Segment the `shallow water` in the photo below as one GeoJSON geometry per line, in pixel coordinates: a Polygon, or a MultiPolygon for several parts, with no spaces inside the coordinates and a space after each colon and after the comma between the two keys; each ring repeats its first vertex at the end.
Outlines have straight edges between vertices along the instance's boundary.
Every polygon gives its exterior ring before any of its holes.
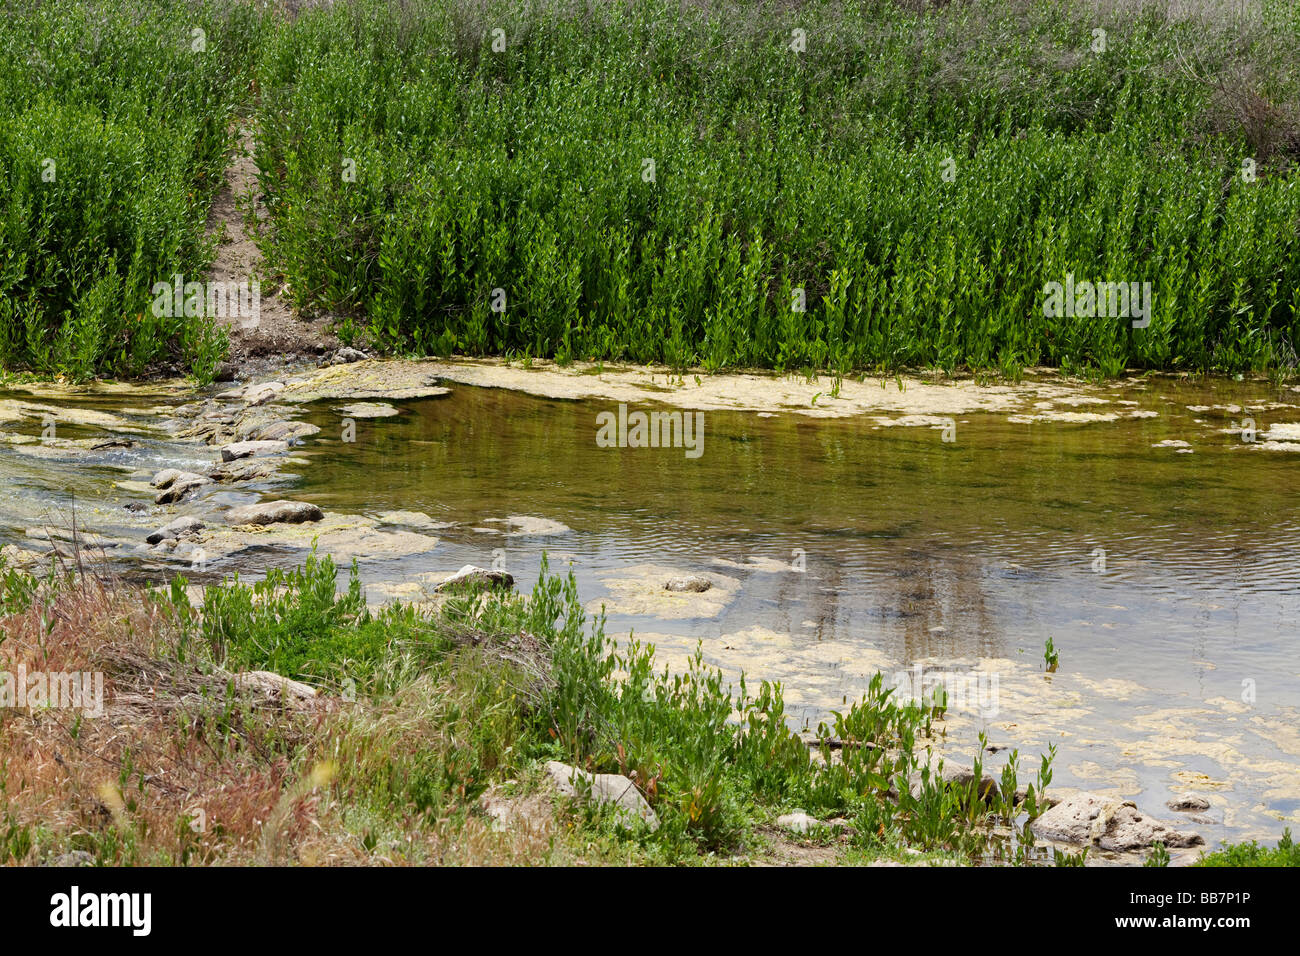
{"type": "MultiPolygon", "coordinates": [[[[702,456],[691,460],[682,449],[598,448],[595,416],[616,403],[541,399],[502,389],[456,386],[443,398],[393,402],[401,416],[356,422],[356,442],[342,442],[338,402],[317,402],[304,412],[323,432],[293,452],[308,460],[278,492],[343,513],[422,512],[441,523],[437,548],[414,556],[360,562],[367,582],[411,582],[417,574],[501,561],[525,587],[535,579],[543,549],[554,567],[572,563],[584,598],[612,603],[607,632],[649,636],[672,663],[702,642],[705,659],[734,675],[783,681],[793,713],[812,724],[863,689],[877,668],[889,675],[915,664],[981,676],[985,707],[949,710],[949,752],[969,762],[982,729],[993,743],[1019,747],[1026,772],[1049,743],[1058,746],[1053,785],[1111,792],[1164,819],[1180,819],[1162,805],[1175,793],[1192,790],[1210,798],[1212,823],[1186,823],[1209,840],[1277,839],[1284,821],[1300,822],[1300,538],[1293,476],[1300,457],[1246,445],[1227,430],[1241,415],[1216,406],[1266,407],[1296,398],[1261,383],[1126,382],[1100,392],[1116,408],[1157,414],[1114,421],[1018,423],[1005,413],[959,415],[953,443],[932,427],[881,427],[868,418],[812,419],[795,414],[707,411],[702,456]],[[668,572],[724,574],[700,617],[654,604],[659,582],[668,572]],[[487,518],[540,516],[567,524],[569,534],[507,536],[487,518]],[[1061,657],[1057,673],[1044,674],[1043,647],[1050,636],[1061,657]],[[644,586],[610,587],[648,565],[644,586]],[[1193,452],[1152,446],[1165,439],[1187,440],[1193,452]]],[[[0,445],[10,493],[0,508],[0,538],[15,540],[51,489],[75,488],[88,507],[81,520],[106,533],[139,536],[171,510],[122,517],[121,502],[151,500],[137,489],[106,493],[107,483],[197,455],[156,435],[135,449],[97,457],[92,467],[29,460],[0,445]]],[[[1300,422],[1300,409],[1276,407],[1253,413],[1261,433],[1273,422],[1300,422]]],[[[218,502],[243,502],[265,484],[216,491],[218,502]]],[[[262,553],[214,573],[297,557],[262,553]]]]}

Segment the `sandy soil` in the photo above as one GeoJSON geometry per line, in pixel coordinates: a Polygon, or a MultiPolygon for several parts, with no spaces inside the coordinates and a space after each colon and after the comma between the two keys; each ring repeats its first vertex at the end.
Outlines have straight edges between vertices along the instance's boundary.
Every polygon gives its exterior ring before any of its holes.
{"type": "Polygon", "coordinates": [[[254,136],[252,128],[242,127],[226,171],[226,183],[215,198],[209,212],[207,231],[218,238],[217,254],[209,274],[209,280],[239,282],[257,278],[261,281],[260,315],[256,322],[231,316],[217,320],[229,330],[230,342],[228,377],[248,378],[271,373],[287,363],[312,361],[339,344],[329,332],[324,316],[308,321],[294,310],[276,281],[264,268],[263,257],[243,213],[252,202],[259,230],[269,214],[257,189],[257,168],[254,156],[254,136]]]}

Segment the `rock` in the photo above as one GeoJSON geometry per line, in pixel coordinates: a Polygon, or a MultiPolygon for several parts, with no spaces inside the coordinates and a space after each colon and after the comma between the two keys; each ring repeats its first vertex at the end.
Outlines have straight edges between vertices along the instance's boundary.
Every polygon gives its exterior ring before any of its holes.
{"type": "Polygon", "coordinates": [[[150,481],[150,486],[157,488],[166,488],[177,478],[184,475],[193,473],[171,468],[159,471],[150,481]]]}
{"type": "Polygon", "coordinates": [[[664,588],[669,591],[702,593],[709,590],[712,586],[712,582],[707,578],[700,575],[673,576],[665,583],[664,588]]]}
{"type": "Polygon", "coordinates": [[[225,513],[224,519],[229,526],[260,526],[278,523],[298,523],[320,521],[324,516],[320,508],[313,504],[286,500],[259,502],[258,503],[232,508],[225,513]]]}
{"type": "MultiPolygon", "coordinates": [[[[483,524],[503,524],[507,526],[505,536],[544,536],[570,533],[571,529],[557,520],[525,515],[510,515],[505,518],[493,519],[485,519],[483,524]]],[[[497,534],[496,529],[482,528],[473,530],[497,534]]]]}
{"type": "Polygon", "coordinates": [[[321,366],[329,366],[354,363],[370,358],[367,354],[354,348],[344,346],[325,356],[321,361],[321,366]]]}
{"type": "Polygon", "coordinates": [[[221,448],[222,461],[226,463],[244,458],[283,453],[289,449],[286,441],[269,441],[254,440],[250,441],[236,442],[221,448]]]}
{"type": "Polygon", "coordinates": [[[376,402],[359,402],[337,407],[335,411],[343,417],[358,419],[372,419],[397,416],[401,413],[397,408],[388,403],[376,402]]]}
{"type": "Polygon", "coordinates": [[[1203,797],[1190,793],[1183,793],[1167,802],[1166,806],[1170,809],[1179,812],[1199,813],[1210,809],[1211,805],[1209,801],[1203,797]]]}
{"type": "Polygon", "coordinates": [[[478,585],[484,587],[500,587],[509,588],[513,587],[513,576],[504,571],[490,570],[471,565],[466,565],[435,587],[433,591],[438,592],[456,585],[478,585]]]}
{"type": "Polygon", "coordinates": [[[110,438],[93,442],[90,446],[90,449],[95,451],[113,448],[130,448],[135,446],[135,441],[125,438],[110,438]]]}
{"type": "Polygon", "coordinates": [[[1031,832],[1039,838],[1082,846],[1098,845],[1101,849],[1118,851],[1148,848],[1156,842],[1161,842],[1167,847],[1189,847],[1205,842],[1199,834],[1177,831],[1167,824],[1150,818],[1141,813],[1133,802],[1112,800],[1087,792],[1081,792],[1063,800],[1030,823],[1031,832]]]}
{"type": "Polygon", "coordinates": [[[283,382],[273,381],[249,386],[240,393],[240,397],[247,406],[256,406],[264,404],[276,396],[285,386],[283,382]]]}
{"type": "MultiPolygon", "coordinates": [[[[938,764],[940,758],[936,755],[931,760],[930,767],[932,772],[950,786],[968,790],[974,780],[974,773],[972,767],[945,760],[940,771],[938,764]]],[[[982,773],[978,789],[978,793],[981,799],[987,801],[997,798],[1000,793],[1000,788],[994,777],[987,773],[982,773]]],[[[915,771],[910,778],[910,789],[915,796],[921,793],[921,774],[915,771]]]]}
{"type": "Polygon", "coordinates": [[[170,470],[155,475],[154,484],[162,477],[165,479],[162,485],[156,485],[162,489],[155,497],[155,503],[160,504],[168,504],[178,502],[201,486],[212,483],[211,479],[205,476],[190,472],[170,470]]]}
{"type": "MultiPolygon", "coordinates": [[[[969,788],[974,780],[973,768],[946,762],[940,776],[951,785],[955,785],[962,788],[969,788]]],[[[997,782],[990,774],[982,773],[978,788],[979,797],[986,801],[997,798],[1001,792],[997,782]]]]}
{"type": "Polygon", "coordinates": [[[297,421],[274,421],[258,427],[249,433],[248,437],[255,440],[287,443],[301,438],[310,437],[320,433],[320,428],[310,423],[297,421]]]}
{"type": "Polygon", "coordinates": [[[233,381],[236,374],[236,368],[233,363],[223,361],[218,364],[214,372],[214,381],[223,383],[233,381]]]}
{"type": "MultiPolygon", "coordinates": [[[[1056,798],[1041,792],[1036,792],[1035,797],[1037,806],[1050,808],[1062,802],[1056,798]]],[[[1027,800],[1028,796],[1028,786],[1019,786],[1014,795],[1014,805],[1019,806],[1027,800]]]]}
{"type": "Polygon", "coordinates": [[[235,674],[230,678],[236,690],[242,693],[250,693],[287,706],[300,706],[312,703],[318,696],[317,690],[309,685],[286,678],[281,675],[267,671],[254,671],[235,674]]]}
{"type": "Polygon", "coordinates": [[[35,567],[41,563],[45,556],[38,552],[21,548],[16,545],[11,544],[0,547],[0,563],[10,568],[30,568],[35,567]]]}
{"type": "Polygon", "coordinates": [[[191,516],[182,516],[147,536],[146,541],[150,544],[157,544],[166,539],[175,539],[185,534],[197,532],[205,527],[204,522],[191,516]]]}
{"type": "Polygon", "coordinates": [[[777,817],[777,826],[802,834],[810,832],[813,828],[823,826],[819,820],[807,814],[804,810],[797,808],[791,813],[777,817]]]}
{"type": "Polygon", "coordinates": [[[278,467],[275,461],[266,458],[260,459],[249,458],[219,465],[212,470],[211,476],[215,481],[224,482],[231,482],[255,480],[271,477],[276,474],[278,467]]]}
{"type": "Polygon", "coordinates": [[[629,778],[616,774],[593,774],[557,761],[551,761],[546,764],[546,771],[561,793],[566,796],[584,800],[589,799],[599,804],[614,807],[616,816],[622,825],[632,828],[643,821],[652,831],[657,830],[659,823],[657,816],[629,778]]]}
{"type": "Polygon", "coordinates": [[[94,856],[86,850],[73,850],[52,859],[46,866],[63,868],[74,867],[85,867],[94,865],[94,856]]]}

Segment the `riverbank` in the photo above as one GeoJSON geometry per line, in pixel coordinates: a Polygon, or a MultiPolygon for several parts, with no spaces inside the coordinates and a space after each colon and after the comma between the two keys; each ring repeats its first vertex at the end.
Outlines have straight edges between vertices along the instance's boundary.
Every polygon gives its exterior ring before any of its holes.
{"type": "MultiPolygon", "coordinates": [[[[361,361],[306,368],[274,380],[237,383],[196,393],[182,383],[137,387],[108,384],[82,387],[26,385],[26,399],[13,392],[0,406],[14,430],[4,433],[8,460],[30,459],[46,471],[66,468],[81,481],[77,510],[33,521],[22,545],[5,547],[11,592],[20,596],[38,589],[32,578],[13,570],[21,564],[33,573],[57,556],[66,564],[76,561],[78,543],[107,557],[113,574],[128,583],[117,605],[116,588],[96,599],[129,618],[160,622],[179,614],[183,620],[163,626],[162,644],[144,673],[172,673],[178,665],[178,648],[208,647],[186,665],[200,668],[178,685],[182,699],[211,692],[228,675],[267,670],[307,685],[294,691],[296,698],[346,701],[349,695],[376,701],[381,713],[401,704],[404,681],[455,680],[440,635],[469,613],[474,634],[494,632],[516,657],[521,633],[552,643],[554,626],[522,623],[530,605],[496,594],[470,612],[449,599],[440,585],[466,557],[471,561],[486,548],[503,550],[515,574],[530,566],[522,555],[549,551],[590,578],[579,534],[589,530],[564,511],[562,522],[535,512],[549,507],[545,494],[531,497],[527,515],[505,509],[516,501],[494,497],[488,506],[469,504],[470,521],[422,510],[408,490],[398,493],[408,506],[389,505],[377,471],[355,501],[342,492],[358,485],[357,480],[320,476],[320,469],[347,467],[349,458],[376,449],[389,472],[398,475],[437,448],[460,449],[451,459],[435,452],[441,504],[456,504],[465,490],[449,483],[448,466],[457,461],[485,468],[493,459],[447,435],[435,443],[405,429],[414,409],[459,408],[465,396],[479,396],[493,416],[464,422],[473,433],[516,424],[527,407],[573,409],[578,441],[595,448],[599,411],[625,403],[634,409],[679,408],[707,415],[704,463],[728,465],[736,439],[734,420],[769,424],[776,429],[817,427],[833,449],[850,438],[863,448],[902,449],[891,436],[913,433],[937,449],[983,448],[987,441],[978,436],[992,428],[1028,430],[1029,435],[1128,435],[1134,428],[1169,427],[1168,418],[1199,425],[1193,451],[1213,457],[1242,445],[1242,436],[1207,420],[1238,416],[1247,408],[1261,411],[1260,432],[1288,433],[1271,422],[1284,421],[1293,408],[1286,391],[1264,381],[1209,388],[1226,399],[1210,410],[1205,389],[1148,396],[1141,390],[1161,384],[1150,378],[1101,385],[1072,382],[1050,372],[1031,377],[1021,386],[981,386],[973,382],[914,377],[864,383],[847,381],[836,398],[818,396],[828,385],[793,376],[675,375],[664,369],[581,365],[565,368],[548,363],[361,361]],[[313,549],[346,565],[356,559],[364,571],[363,595],[336,598],[342,609],[335,612],[319,599],[328,575],[317,567],[305,577],[287,577],[313,549]],[[177,573],[192,580],[169,591],[165,605],[150,604],[130,582],[146,582],[166,588],[177,573]],[[285,630],[319,614],[315,640],[306,645],[285,630]],[[947,442],[942,432],[949,417],[957,422],[957,441],[947,442]],[[233,647],[229,638],[260,633],[249,646],[233,647]],[[106,486],[97,476],[107,467],[123,476],[106,486]],[[247,584],[226,588],[235,569],[247,584]],[[276,595],[286,587],[295,600],[279,604],[276,595]],[[225,624],[209,623],[208,613],[225,615],[225,624]],[[479,620],[485,616],[503,628],[497,633],[479,620]],[[1070,409],[1097,409],[1071,418],[1070,409]],[[400,679],[385,675],[393,667],[402,671],[400,679]]],[[[695,780],[681,767],[659,780],[659,747],[677,748],[680,724],[659,713],[663,728],[646,728],[625,714],[604,714],[625,730],[596,750],[558,750],[549,729],[523,743],[500,744],[523,752],[522,757],[474,757],[509,769],[444,785],[453,791],[463,783],[479,802],[464,799],[438,816],[456,820],[452,830],[439,830],[442,849],[424,848],[422,859],[458,859],[448,847],[516,840],[553,861],[795,862],[946,861],[987,862],[1014,860],[1030,813],[1017,803],[1000,809],[984,797],[964,804],[961,787],[973,781],[971,754],[980,757],[992,782],[1000,783],[1008,752],[1006,737],[1038,741],[1023,760],[1031,768],[1065,728],[1083,736],[1109,733],[1100,725],[1088,726],[1088,712],[1095,707],[1118,708],[1115,716],[1130,715],[1128,701],[1135,698],[1156,704],[1148,720],[1152,738],[1112,742],[1156,766],[1169,766],[1170,756],[1182,752],[1217,753],[1240,773],[1254,766],[1269,773],[1273,788],[1288,791],[1283,777],[1296,772],[1295,765],[1242,756],[1228,727],[1219,745],[1207,744],[1192,709],[1163,710],[1151,687],[1134,681],[1072,672],[1086,648],[1062,640],[1070,664],[1055,675],[1034,674],[1031,661],[1015,660],[1014,650],[983,651],[983,662],[961,673],[1001,676],[1002,706],[1010,710],[994,724],[974,719],[957,706],[928,716],[931,728],[910,755],[917,763],[903,777],[911,783],[918,770],[942,753],[950,768],[965,763],[965,774],[951,773],[948,784],[932,783],[927,805],[898,803],[900,787],[877,768],[855,768],[847,780],[861,802],[826,796],[818,767],[837,767],[855,730],[830,726],[827,745],[810,748],[804,738],[818,739],[817,724],[837,708],[822,692],[821,660],[863,675],[863,689],[878,670],[888,674],[906,661],[881,651],[878,627],[869,628],[866,645],[859,625],[838,630],[820,623],[814,640],[753,625],[698,643],[694,628],[766,593],[763,581],[789,578],[790,565],[771,556],[690,561],[676,556],[654,563],[620,561],[595,581],[604,597],[565,598],[573,608],[635,624],[610,631],[629,654],[628,633],[657,645],[656,661],[676,675],[721,668],[718,678],[707,678],[692,703],[673,698],[667,684],[652,692],[676,701],[671,708],[708,706],[723,722],[747,711],[734,700],[724,706],[718,695],[727,684],[738,689],[741,673],[748,675],[750,689],[761,678],[781,679],[791,737],[781,736],[761,758],[742,750],[714,756],[719,789],[710,790],[712,776],[695,780]],[[687,812],[663,837],[622,837],[604,821],[592,826],[549,787],[546,763],[557,759],[601,773],[638,771],[636,789],[661,818],[687,812]],[[517,802],[542,819],[548,847],[560,846],[550,857],[526,836],[486,836],[499,816],[510,817],[517,802]],[[687,793],[696,794],[716,800],[714,824],[692,819],[687,793]],[[629,748],[628,734],[651,754],[642,768],[618,755],[618,745],[629,748]],[[781,755],[791,738],[799,740],[810,766],[787,765],[781,755]],[[995,727],[999,736],[985,753],[979,734],[995,727]],[[939,837],[917,836],[919,820],[929,820],[939,837]],[[812,833],[797,834],[776,822],[783,817],[795,828],[813,827],[812,833]],[[821,714],[811,722],[788,709],[797,700],[799,714],[821,714]],[[571,835],[577,843],[551,840],[556,833],[571,835]],[[927,737],[936,754],[922,758],[927,737]],[[736,761],[749,768],[738,779],[736,761]],[[988,830],[989,813],[1001,820],[988,830]],[[864,828],[876,830],[876,838],[864,837],[864,828]],[[803,810],[816,824],[796,815],[803,810]],[[677,621],[692,629],[674,629],[677,621]]],[[[1058,843],[1037,837],[1038,850],[1021,854],[1021,862],[1051,862],[1051,849],[1074,855],[1090,844],[1090,862],[1136,863],[1144,860],[1161,833],[1169,842],[1189,842],[1208,822],[1215,833],[1224,823],[1229,836],[1243,808],[1222,798],[1222,788],[1232,782],[1182,770],[1174,775],[1189,792],[1178,809],[1157,814],[1169,830],[1132,830],[1157,804],[1145,786],[1138,807],[1125,808],[1137,791],[1136,778],[1105,761],[1104,767],[1072,756],[1047,793],[1066,807],[1048,832],[1068,838],[1058,843]],[[1130,829],[1081,833],[1068,817],[1077,810],[1086,819],[1096,811],[1130,829]],[[1074,784],[1059,784],[1062,774],[1074,784]]],[[[583,671],[574,684],[586,689],[566,705],[588,714],[591,689],[649,665],[626,660],[607,671],[584,657],[583,671]]],[[[293,750],[294,775],[277,777],[272,789],[286,795],[311,777],[322,752],[319,740],[313,749],[293,750]]],[[[527,442],[517,450],[536,461],[578,461],[561,429],[543,419],[538,426],[552,452],[538,456],[527,442]]],[[[288,733],[297,717],[282,725],[283,712],[271,709],[256,738],[277,759],[289,759],[289,751],[267,742],[277,734],[288,733]]],[[[1250,708],[1228,709],[1217,721],[1246,719],[1284,750],[1290,744],[1277,732],[1277,717],[1253,716],[1250,708]]],[[[827,580],[819,570],[824,545],[809,548],[813,574],[796,575],[811,581],[827,580]]],[[[300,862],[352,859],[336,847],[323,855],[304,849],[300,862]]],[[[1195,844],[1171,850],[1174,863],[1194,862],[1202,851],[1195,844]]],[[[249,836],[211,850],[215,855],[248,853],[249,836]]],[[[86,722],[87,728],[124,741],[121,725],[86,722]]],[[[929,599],[918,593],[893,596],[886,590],[879,599],[889,605],[929,599]]],[[[944,630],[966,630],[957,620],[947,620],[946,627],[929,627],[937,651],[944,630]]],[[[1145,455],[1187,460],[1172,447],[1147,447],[1145,455]]],[[[635,448],[606,451],[604,461],[633,460],[635,448]]],[[[505,708],[520,735],[531,725],[516,709],[505,708]]],[[[516,447],[519,438],[503,433],[492,440],[500,450],[516,447]]],[[[949,655],[924,664],[925,669],[961,666],[949,655]]],[[[1246,454],[1280,462],[1289,457],[1243,447],[1246,454]]],[[[277,686],[276,678],[250,678],[262,691],[277,686]]],[[[532,481],[515,469],[514,487],[529,488],[532,481]]],[[[796,607],[804,600],[786,591],[781,603],[796,607]]],[[[1020,574],[1039,560],[1022,552],[1020,574]]],[[[44,619],[62,620],[66,613],[49,606],[44,619]]],[[[969,482],[957,474],[950,476],[951,487],[967,487],[969,482]]],[[[756,618],[754,623],[781,626],[770,614],[756,618]]],[[[800,452],[804,468],[816,466],[816,457],[800,452]]],[[[211,718],[200,712],[185,719],[205,724],[211,718]]],[[[485,709],[505,705],[490,694],[485,709]]],[[[43,617],[29,609],[26,627],[43,617]]],[[[347,800],[362,800],[362,790],[352,790],[347,800]]],[[[138,755],[121,753],[122,761],[139,761],[138,755]]],[[[1025,782],[1022,768],[1011,795],[1025,782]]],[[[678,750],[678,756],[692,766],[694,758],[678,750]]],[[[515,688],[513,677],[496,687],[515,688]]],[[[143,691],[128,687],[126,698],[143,691]]],[[[28,671],[42,669],[33,658],[28,671]]],[[[677,452],[685,468],[692,461],[677,452]]],[[[878,699],[866,711],[882,707],[878,699]]]]}
{"type": "MultiPolygon", "coordinates": [[[[0,855],[5,863],[70,865],[453,864],[959,865],[1000,863],[1076,865],[1105,850],[1152,838],[1151,824],[1120,803],[1096,801],[1111,822],[1099,828],[1070,822],[1088,797],[1051,798],[1049,762],[1027,779],[1004,767],[997,780],[974,767],[930,762],[941,712],[891,702],[878,684],[833,723],[801,736],[786,726],[779,686],[743,687],[735,697],[698,661],[679,677],[656,676],[648,648],[608,644],[598,620],[586,622],[572,582],[545,576],[525,602],[504,581],[461,584],[436,611],[395,605],[369,613],[356,582],[336,593],[333,563],[312,558],[301,568],[257,583],[209,587],[197,609],[181,581],[155,591],[126,586],[91,564],[64,565],[47,577],[6,571],[0,596],[3,672],[62,676],[5,711],[0,725],[7,770],[0,855]],[[68,675],[99,674],[100,690],[68,698],[68,675]]],[[[1153,834],[1175,844],[1191,839],[1159,824],[1153,834]]]]}

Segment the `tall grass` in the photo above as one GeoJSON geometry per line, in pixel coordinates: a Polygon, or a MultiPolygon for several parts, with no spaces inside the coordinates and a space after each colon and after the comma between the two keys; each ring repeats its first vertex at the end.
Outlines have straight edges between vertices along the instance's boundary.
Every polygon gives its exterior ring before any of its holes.
{"type": "Polygon", "coordinates": [[[199,280],[213,253],[203,237],[208,203],[223,177],[231,114],[248,83],[248,65],[264,16],[254,5],[217,0],[142,0],[128,4],[111,0],[5,0],[0,9],[6,27],[0,33],[0,359],[1,366],[83,378],[100,373],[135,375],[169,362],[209,369],[224,348],[222,338],[203,320],[155,317],[150,308],[152,285],[178,273],[199,280]],[[201,35],[207,49],[194,50],[201,35]]]}
{"type": "Polygon", "coordinates": [[[800,4],[471,0],[355,0],[305,12],[262,47],[259,162],[275,225],[269,251],[302,305],[360,316],[375,343],[427,353],[466,352],[784,368],[980,367],[1012,371],[1039,363],[1116,372],[1126,366],[1255,370],[1293,363],[1300,295],[1300,191],[1294,165],[1300,146],[1294,119],[1300,28],[1295,2],[1274,2],[1247,19],[1178,18],[1156,4],[1081,5],[1064,0],[979,0],[932,7],[881,0],[800,4]],[[1044,318],[1043,284],[1066,278],[1153,283],[1154,309],[1147,329],[1120,318],[1044,318]],[[796,28],[806,32],[805,52],[792,51],[796,28]],[[1098,28],[1106,31],[1105,52],[1093,52],[1098,28]],[[1241,175],[1246,158],[1257,163],[1256,178],[1241,175]]]}

